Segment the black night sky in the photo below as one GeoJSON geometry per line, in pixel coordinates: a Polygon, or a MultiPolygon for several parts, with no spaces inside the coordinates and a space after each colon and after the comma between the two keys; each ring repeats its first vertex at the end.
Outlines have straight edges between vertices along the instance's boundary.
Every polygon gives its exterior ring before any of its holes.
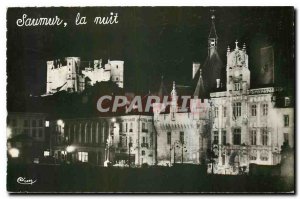
{"type": "Polygon", "coordinates": [[[260,48],[273,44],[275,52],[275,59],[276,83],[293,86],[295,69],[293,57],[294,51],[294,10],[290,7],[195,7],[112,7],[75,8],[10,8],[7,12],[7,50],[8,100],[13,100],[18,97],[23,96],[44,94],[46,87],[46,61],[69,56],[79,56],[82,60],[105,59],[117,59],[125,61],[125,91],[145,92],[157,90],[160,82],[160,76],[164,75],[167,84],[174,80],[179,84],[187,84],[191,81],[193,61],[199,61],[202,65],[207,55],[207,39],[211,25],[210,10],[215,8],[216,28],[218,36],[218,50],[225,67],[226,61],[226,49],[229,44],[233,49],[236,38],[240,43],[240,47],[246,42],[252,81],[255,83],[255,75],[260,62],[259,57],[260,48]],[[58,16],[68,23],[67,27],[18,27],[15,21],[25,13],[31,18],[58,16]],[[108,16],[110,12],[117,12],[119,24],[110,25],[95,25],[92,20],[97,16],[108,16]],[[88,25],[74,26],[77,12],[87,17],[88,25]]]}

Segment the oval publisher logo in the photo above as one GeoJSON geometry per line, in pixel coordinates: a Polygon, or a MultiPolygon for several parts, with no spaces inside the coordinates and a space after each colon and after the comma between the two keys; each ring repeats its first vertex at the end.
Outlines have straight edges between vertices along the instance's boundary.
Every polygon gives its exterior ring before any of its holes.
{"type": "Polygon", "coordinates": [[[37,180],[29,179],[28,179],[24,177],[18,177],[17,179],[17,183],[25,185],[31,185],[35,183],[36,181],[37,180]]]}

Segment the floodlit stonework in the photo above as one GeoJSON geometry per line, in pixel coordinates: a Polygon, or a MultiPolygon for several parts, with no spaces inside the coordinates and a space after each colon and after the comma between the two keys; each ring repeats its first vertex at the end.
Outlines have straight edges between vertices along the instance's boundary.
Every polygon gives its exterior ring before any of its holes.
{"type": "Polygon", "coordinates": [[[102,59],[98,60],[90,61],[83,61],[78,57],[67,57],[63,60],[59,60],[47,61],[47,82],[46,95],[52,94],[64,90],[70,92],[80,92],[84,90],[86,86],[93,85],[97,82],[108,81],[110,80],[114,82],[121,88],[123,88],[123,79],[124,65],[124,61],[118,61],[116,60],[112,61],[108,60],[106,64],[102,63],[102,59]]]}

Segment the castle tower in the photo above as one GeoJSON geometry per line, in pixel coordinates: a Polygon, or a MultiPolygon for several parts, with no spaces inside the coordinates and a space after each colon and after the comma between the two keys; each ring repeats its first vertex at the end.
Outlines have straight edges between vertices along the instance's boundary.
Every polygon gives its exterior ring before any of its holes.
{"type": "Polygon", "coordinates": [[[66,58],[67,68],[67,91],[72,92],[77,92],[79,88],[77,76],[78,70],[79,72],[80,62],[80,58],[78,57],[68,57],[66,58]]]}
{"type": "Polygon", "coordinates": [[[124,86],[124,61],[115,60],[113,61],[108,60],[108,64],[110,64],[111,68],[111,80],[117,84],[120,88],[123,88],[124,86]]]}
{"type": "Polygon", "coordinates": [[[230,52],[230,48],[228,48],[227,53],[227,91],[232,92],[239,92],[246,93],[247,91],[250,87],[250,71],[248,67],[248,56],[246,52],[246,45],[244,44],[242,49],[240,49],[238,45],[238,41],[236,41],[235,44],[235,48],[234,50],[230,52]]]}

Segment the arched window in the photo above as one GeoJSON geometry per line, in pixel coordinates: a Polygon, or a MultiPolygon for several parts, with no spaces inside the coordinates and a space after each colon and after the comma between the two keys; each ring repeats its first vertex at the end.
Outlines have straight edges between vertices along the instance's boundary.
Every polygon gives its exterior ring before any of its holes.
{"type": "Polygon", "coordinates": [[[87,123],[85,124],[84,135],[84,143],[87,143],[88,139],[87,140],[88,136],[88,130],[89,128],[87,123]]]}
{"type": "Polygon", "coordinates": [[[98,143],[99,143],[99,124],[97,121],[96,126],[96,133],[95,142],[98,143]]]}
{"type": "Polygon", "coordinates": [[[74,137],[73,143],[77,143],[78,133],[78,125],[74,124],[73,129],[74,129],[74,133],[73,137],[74,137]]]}
{"type": "Polygon", "coordinates": [[[78,136],[78,142],[81,143],[83,138],[82,124],[79,124],[79,129],[78,133],[79,131],[78,136]]]}
{"type": "Polygon", "coordinates": [[[94,129],[93,123],[91,123],[90,126],[90,131],[89,142],[92,143],[93,143],[93,139],[94,129]]]}
{"type": "Polygon", "coordinates": [[[97,126],[96,123],[93,123],[92,126],[92,142],[95,143],[96,143],[97,130],[97,126]]]}
{"type": "Polygon", "coordinates": [[[104,143],[106,142],[106,136],[107,138],[106,134],[106,130],[107,126],[106,122],[103,122],[102,127],[101,138],[102,136],[101,140],[103,144],[104,143]]]}
{"type": "Polygon", "coordinates": [[[86,137],[85,142],[88,143],[90,142],[91,132],[91,125],[88,123],[87,122],[86,129],[86,137]]]}

